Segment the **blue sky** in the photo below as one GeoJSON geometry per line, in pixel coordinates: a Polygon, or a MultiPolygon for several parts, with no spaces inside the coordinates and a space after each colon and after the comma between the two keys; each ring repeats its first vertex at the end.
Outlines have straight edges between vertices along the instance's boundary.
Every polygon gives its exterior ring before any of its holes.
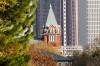
{"type": "Polygon", "coordinates": [[[86,15],[86,0],[79,0],[79,44],[83,45],[87,44],[86,40],[87,42],[87,37],[86,39],[87,35],[87,31],[86,28],[87,28],[86,15]]]}

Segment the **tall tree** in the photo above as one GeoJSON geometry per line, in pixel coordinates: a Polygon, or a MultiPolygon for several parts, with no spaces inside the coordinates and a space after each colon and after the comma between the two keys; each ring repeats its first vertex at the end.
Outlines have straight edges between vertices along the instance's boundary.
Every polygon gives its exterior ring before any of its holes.
{"type": "Polygon", "coordinates": [[[34,13],[35,15],[35,9],[34,11],[35,5],[35,0],[23,0],[25,1],[19,0],[2,0],[4,1],[0,0],[1,1],[0,4],[1,5],[0,10],[0,33],[2,33],[6,35],[10,35],[12,39],[13,38],[16,38],[14,37],[18,38],[22,38],[20,39],[25,38],[25,39],[29,38],[29,35],[33,32],[29,32],[32,30],[30,29],[33,25],[33,23],[35,18],[34,13]]]}
{"type": "Polygon", "coordinates": [[[35,17],[35,13],[36,5],[37,1],[35,0],[0,0],[0,66],[26,66],[28,62],[29,58],[29,56],[27,52],[28,52],[28,43],[27,43],[30,38],[32,38],[33,35],[32,28],[34,21],[35,17]]]}

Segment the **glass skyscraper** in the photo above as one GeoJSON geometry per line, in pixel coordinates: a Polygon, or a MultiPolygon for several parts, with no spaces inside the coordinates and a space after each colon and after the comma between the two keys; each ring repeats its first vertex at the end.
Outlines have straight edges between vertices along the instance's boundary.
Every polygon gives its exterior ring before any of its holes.
{"type": "Polygon", "coordinates": [[[96,43],[96,39],[99,38],[100,38],[100,0],[87,0],[87,17],[88,29],[87,27],[88,31],[88,44],[91,44],[89,45],[94,44],[96,43]]]}
{"type": "Polygon", "coordinates": [[[63,22],[61,22],[62,30],[62,42],[64,45],[65,46],[74,46],[78,45],[78,0],[63,0],[63,22]]]}

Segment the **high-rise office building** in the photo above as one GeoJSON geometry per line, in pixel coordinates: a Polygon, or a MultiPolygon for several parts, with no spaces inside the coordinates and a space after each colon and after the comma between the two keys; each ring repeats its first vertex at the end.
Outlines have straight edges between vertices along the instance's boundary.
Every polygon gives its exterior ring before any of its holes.
{"type": "Polygon", "coordinates": [[[63,6],[62,4],[63,8],[62,6],[63,10],[63,22],[61,22],[62,29],[61,33],[62,31],[62,42],[64,45],[65,46],[78,46],[78,0],[63,0],[63,6]]]}
{"type": "Polygon", "coordinates": [[[96,43],[97,38],[99,38],[100,36],[100,0],[87,0],[87,19],[88,27],[87,25],[88,29],[87,27],[88,31],[88,43],[91,47],[91,45],[96,43]]]}

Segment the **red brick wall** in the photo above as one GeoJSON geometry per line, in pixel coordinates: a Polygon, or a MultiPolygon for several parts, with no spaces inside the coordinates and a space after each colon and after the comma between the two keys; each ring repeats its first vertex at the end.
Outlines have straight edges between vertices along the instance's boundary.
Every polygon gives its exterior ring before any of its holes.
{"type": "Polygon", "coordinates": [[[60,35],[56,35],[56,37],[55,41],[56,47],[60,47],[61,45],[61,36],[60,35]]]}

